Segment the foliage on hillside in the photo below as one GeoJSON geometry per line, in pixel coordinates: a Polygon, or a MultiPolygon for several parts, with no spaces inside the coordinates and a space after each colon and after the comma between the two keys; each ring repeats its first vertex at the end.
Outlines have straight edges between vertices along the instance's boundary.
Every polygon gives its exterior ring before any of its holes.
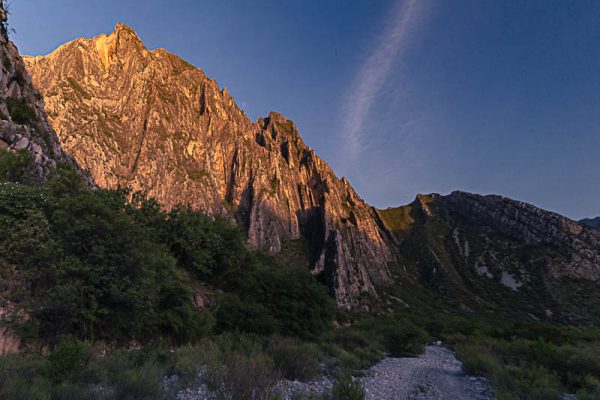
{"type": "Polygon", "coordinates": [[[538,322],[514,322],[494,320],[492,321],[455,316],[450,318],[438,318],[427,325],[428,330],[434,335],[442,339],[456,350],[457,356],[464,364],[467,372],[488,377],[492,382],[498,400],[537,399],[543,400],[562,399],[564,393],[576,393],[578,400],[600,399],[600,330],[556,325],[538,322]]]}
{"type": "Polygon", "coordinates": [[[25,156],[2,153],[0,157],[0,171],[3,181],[0,185],[0,267],[11,270],[20,290],[3,294],[4,301],[14,305],[15,312],[8,319],[11,326],[27,341],[54,344],[64,335],[84,340],[103,340],[112,342],[151,341],[162,338],[177,342],[189,342],[215,330],[308,337],[317,335],[328,328],[333,316],[334,306],[325,289],[313,279],[308,270],[278,264],[275,259],[248,251],[239,230],[226,221],[180,207],[166,214],[155,202],[124,191],[90,190],[70,169],[64,169],[46,185],[27,185],[25,156]],[[195,289],[201,285],[212,287],[223,298],[208,309],[200,310],[194,302],[195,289]]]}

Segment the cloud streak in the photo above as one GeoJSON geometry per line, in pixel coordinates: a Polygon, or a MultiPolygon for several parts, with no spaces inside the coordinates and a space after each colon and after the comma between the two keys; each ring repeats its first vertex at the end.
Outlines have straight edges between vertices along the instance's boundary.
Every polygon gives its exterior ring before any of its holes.
{"type": "Polygon", "coordinates": [[[347,156],[352,160],[358,155],[364,144],[364,125],[376,97],[384,85],[387,77],[394,66],[394,62],[407,47],[415,27],[418,23],[426,0],[398,0],[391,10],[389,18],[382,33],[379,37],[373,51],[368,55],[360,69],[351,87],[343,106],[343,122],[342,127],[346,140],[347,156]]]}

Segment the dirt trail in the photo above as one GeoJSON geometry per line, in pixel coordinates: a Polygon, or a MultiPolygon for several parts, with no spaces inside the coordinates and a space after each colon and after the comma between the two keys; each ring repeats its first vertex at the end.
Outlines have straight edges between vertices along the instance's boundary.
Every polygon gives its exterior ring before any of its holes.
{"type": "Polygon", "coordinates": [[[476,400],[493,400],[494,398],[490,384],[485,379],[468,376],[463,372],[462,365],[449,350],[439,346],[428,346],[425,353],[417,358],[386,358],[371,368],[365,377],[361,378],[361,384],[365,388],[367,400],[476,400]]]}

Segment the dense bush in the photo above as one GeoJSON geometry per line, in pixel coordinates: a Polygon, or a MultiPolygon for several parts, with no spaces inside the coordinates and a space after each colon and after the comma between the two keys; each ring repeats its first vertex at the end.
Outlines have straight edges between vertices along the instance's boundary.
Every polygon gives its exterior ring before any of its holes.
{"type": "Polygon", "coordinates": [[[295,339],[275,336],[267,339],[265,348],[266,352],[273,361],[275,368],[281,373],[284,378],[291,380],[308,381],[316,377],[319,373],[319,366],[322,358],[320,352],[315,344],[303,342],[295,339]]]}
{"type": "Polygon", "coordinates": [[[33,175],[35,166],[30,153],[25,150],[20,150],[16,152],[8,151],[0,148],[0,182],[27,183],[31,183],[35,180],[33,175]]]}
{"type": "Polygon", "coordinates": [[[356,381],[351,377],[343,377],[336,381],[333,388],[332,395],[332,400],[364,400],[365,396],[364,390],[357,381],[356,381]]]}
{"type": "Polygon", "coordinates": [[[307,338],[314,338],[327,329],[334,314],[334,306],[324,287],[316,283],[309,271],[299,267],[279,265],[271,258],[254,254],[243,274],[229,277],[223,287],[233,292],[225,297],[217,312],[218,328],[222,331],[235,331],[264,334],[279,333],[283,335],[307,338]]]}
{"type": "Polygon", "coordinates": [[[131,214],[136,212],[120,194],[99,190],[94,192],[83,190],[75,194],[63,195],[45,187],[5,184],[0,189],[0,216],[7,233],[0,238],[0,257],[16,267],[20,277],[26,281],[26,291],[18,294],[18,300],[29,316],[19,327],[24,337],[54,343],[64,334],[84,339],[128,340],[133,338],[146,339],[166,336],[179,340],[189,339],[202,330],[200,313],[194,306],[187,276],[184,270],[177,268],[175,260],[163,245],[152,241],[144,228],[134,223],[131,214]]]}
{"type": "MultiPolygon", "coordinates": [[[[166,213],[155,202],[124,191],[90,190],[78,175],[66,167],[46,185],[29,185],[18,183],[3,183],[0,187],[0,261],[0,266],[15,268],[22,290],[10,293],[29,318],[14,317],[11,323],[23,338],[55,345],[64,335],[84,340],[103,340],[113,342],[127,342],[133,339],[144,342],[166,339],[180,343],[193,341],[211,332],[215,322],[219,332],[229,331],[315,338],[328,327],[334,315],[334,304],[326,291],[305,268],[279,265],[274,258],[252,253],[246,248],[242,233],[227,221],[182,208],[166,213]],[[202,285],[214,288],[217,301],[211,310],[199,311],[194,302],[195,291],[202,285]]],[[[14,181],[19,181],[20,156],[11,154],[0,167],[14,181]]]]}
{"type": "Polygon", "coordinates": [[[30,106],[25,98],[18,98],[10,97],[6,99],[6,104],[12,121],[18,124],[27,124],[33,121],[36,116],[34,109],[30,106]]]}
{"type": "Polygon", "coordinates": [[[382,358],[386,353],[392,357],[419,356],[425,349],[425,345],[430,339],[429,335],[423,330],[404,318],[388,316],[390,317],[371,317],[357,321],[350,326],[332,331],[322,337],[322,344],[324,351],[332,357],[338,369],[355,372],[369,367],[382,358]]]}
{"type": "Polygon", "coordinates": [[[598,378],[600,374],[600,331],[596,330],[539,323],[523,322],[499,324],[495,326],[489,323],[478,324],[475,320],[467,323],[468,329],[464,325],[456,324],[457,319],[445,320],[438,332],[443,332],[442,336],[454,346],[458,357],[464,364],[468,372],[489,377],[494,385],[495,392],[499,399],[560,399],[565,392],[576,393],[579,398],[600,398],[600,387],[598,378]]]}
{"type": "Polygon", "coordinates": [[[206,340],[193,346],[187,346],[175,352],[173,362],[173,372],[177,373],[184,385],[194,382],[203,383],[220,398],[229,399],[262,399],[277,398],[275,394],[274,385],[281,377],[280,372],[272,358],[258,339],[242,335],[224,335],[211,340],[206,340]]]}

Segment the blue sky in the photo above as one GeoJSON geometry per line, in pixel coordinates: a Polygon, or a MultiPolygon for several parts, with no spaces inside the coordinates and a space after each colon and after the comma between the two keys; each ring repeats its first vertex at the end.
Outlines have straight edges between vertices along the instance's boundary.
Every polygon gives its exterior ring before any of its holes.
{"type": "Polygon", "coordinates": [[[274,109],[297,122],[304,140],[342,176],[347,176],[362,197],[379,208],[409,203],[417,193],[448,192],[459,189],[480,193],[499,193],[577,218],[600,214],[600,2],[592,1],[353,0],[287,1],[265,0],[143,0],[12,0],[11,35],[23,54],[35,55],[48,53],[60,44],[80,36],[92,36],[112,30],[118,21],[132,26],[149,48],[164,47],[199,67],[231,92],[253,120],[274,109]]]}

